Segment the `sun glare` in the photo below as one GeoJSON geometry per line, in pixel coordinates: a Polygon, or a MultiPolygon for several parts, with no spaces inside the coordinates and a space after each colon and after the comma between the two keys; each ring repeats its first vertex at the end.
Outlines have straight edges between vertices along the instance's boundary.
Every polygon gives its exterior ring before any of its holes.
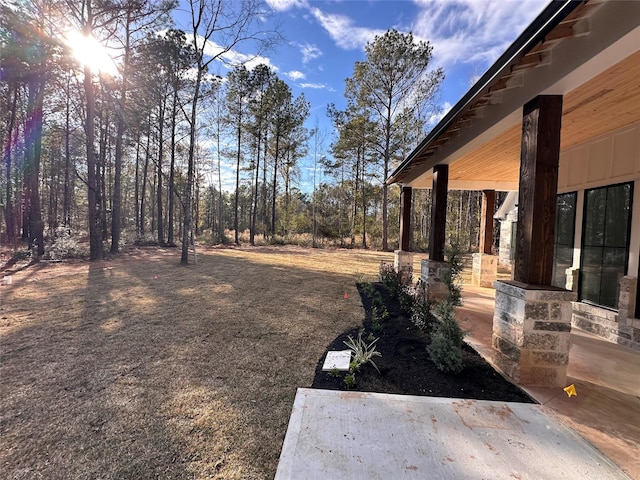
{"type": "Polygon", "coordinates": [[[101,44],[92,36],[85,36],[81,33],[77,31],[72,31],[66,34],[66,43],[70,48],[75,59],[83,65],[87,66],[94,72],[98,72],[107,74],[113,76],[117,75],[118,69],[113,59],[109,54],[106,48],[101,44]]]}

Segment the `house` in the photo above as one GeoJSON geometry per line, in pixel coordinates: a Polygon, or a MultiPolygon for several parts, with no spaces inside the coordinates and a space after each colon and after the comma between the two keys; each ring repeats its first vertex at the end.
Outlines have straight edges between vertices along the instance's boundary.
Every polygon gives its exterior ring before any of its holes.
{"type": "Polygon", "coordinates": [[[484,191],[480,252],[474,255],[474,283],[497,289],[493,328],[494,363],[515,381],[531,385],[562,385],[565,378],[570,328],[581,328],[630,348],[640,350],[639,266],[640,262],[640,2],[611,0],[565,1],[552,1],[390,176],[386,182],[401,184],[401,249],[395,253],[399,270],[412,263],[408,240],[412,189],[432,189],[433,207],[429,259],[422,262],[422,274],[430,294],[437,297],[444,255],[447,190],[455,189],[484,191]],[[491,253],[495,191],[517,192],[517,215],[512,237],[513,267],[512,281],[494,281],[498,257],[491,253]]]}

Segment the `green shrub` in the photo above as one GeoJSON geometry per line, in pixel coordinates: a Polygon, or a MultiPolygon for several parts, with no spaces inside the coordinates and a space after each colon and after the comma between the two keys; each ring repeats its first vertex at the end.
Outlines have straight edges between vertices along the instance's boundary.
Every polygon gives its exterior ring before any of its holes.
{"type": "Polygon", "coordinates": [[[411,320],[420,330],[428,334],[431,334],[436,320],[431,310],[432,306],[426,297],[416,297],[412,306],[411,313],[411,320]]]}
{"type": "Polygon", "coordinates": [[[437,318],[434,324],[431,344],[428,348],[431,359],[438,369],[446,373],[456,374],[461,372],[464,367],[462,353],[462,348],[464,333],[456,321],[454,307],[462,305],[462,297],[460,285],[460,276],[463,266],[460,258],[459,249],[453,246],[448,255],[448,266],[443,275],[443,280],[448,287],[448,296],[433,307],[437,318]]]}
{"type": "Polygon", "coordinates": [[[399,273],[395,271],[393,264],[381,262],[379,273],[379,277],[381,282],[387,287],[393,297],[397,297],[403,288],[403,284],[402,279],[399,273]]]}
{"type": "Polygon", "coordinates": [[[446,333],[438,327],[432,335],[432,340],[428,349],[431,359],[439,370],[445,373],[456,374],[460,373],[464,367],[461,348],[455,345],[455,342],[446,333]]]}

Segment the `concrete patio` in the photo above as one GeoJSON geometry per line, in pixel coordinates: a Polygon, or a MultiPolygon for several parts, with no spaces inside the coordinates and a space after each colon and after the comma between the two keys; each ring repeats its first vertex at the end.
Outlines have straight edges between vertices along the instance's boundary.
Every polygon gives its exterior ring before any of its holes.
{"type": "MultiPolygon", "coordinates": [[[[276,476],[277,480],[293,479],[432,478],[608,479],[640,478],[640,354],[574,329],[568,372],[568,384],[575,383],[577,396],[570,397],[560,388],[524,388],[540,405],[392,395],[334,392],[299,388],[294,405],[276,476]]],[[[457,318],[468,333],[467,341],[486,358],[490,360],[494,290],[464,285],[465,306],[458,309],[457,318]]]]}

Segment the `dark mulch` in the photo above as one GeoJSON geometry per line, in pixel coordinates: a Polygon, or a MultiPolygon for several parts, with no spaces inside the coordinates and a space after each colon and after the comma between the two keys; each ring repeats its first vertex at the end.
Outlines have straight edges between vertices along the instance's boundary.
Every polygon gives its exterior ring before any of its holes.
{"type": "MultiPolygon", "coordinates": [[[[372,392],[444,397],[533,403],[532,399],[518,387],[508,381],[493,369],[475,350],[465,344],[463,352],[465,368],[459,375],[446,374],[439,371],[429,357],[427,350],[430,341],[429,336],[417,329],[408,316],[402,312],[396,299],[392,298],[384,285],[377,283],[373,286],[379,291],[389,312],[389,318],[383,323],[384,329],[378,336],[377,349],[383,356],[373,358],[380,371],[380,374],[370,365],[364,366],[356,375],[356,386],[350,390],[372,392]]],[[[336,377],[327,372],[321,372],[324,354],[316,368],[312,387],[333,390],[347,390],[343,373],[336,377]]],[[[328,346],[327,350],[346,350],[344,343],[349,335],[357,339],[358,328],[343,333],[328,346]]],[[[371,332],[371,300],[360,292],[366,314],[363,324],[364,330],[363,339],[371,332]]]]}

